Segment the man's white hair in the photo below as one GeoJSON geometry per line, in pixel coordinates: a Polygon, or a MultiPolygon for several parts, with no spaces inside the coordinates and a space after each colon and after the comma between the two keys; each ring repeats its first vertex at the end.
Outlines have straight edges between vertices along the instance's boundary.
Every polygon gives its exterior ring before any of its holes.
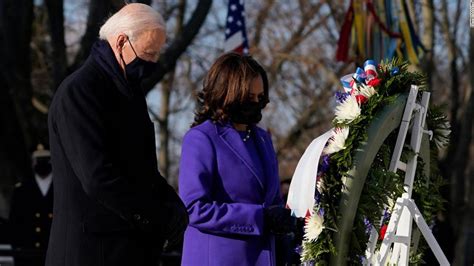
{"type": "Polygon", "coordinates": [[[137,3],[133,3],[125,6],[109,18],[100,29],[99,34],[99,38],[103,40],[107,40],[122,33],[126,34],[131,41],[141,33],[148,30],[159,29],[166,31],[166,28],[164,20],[158,12],[148,5],[137,3]]]}

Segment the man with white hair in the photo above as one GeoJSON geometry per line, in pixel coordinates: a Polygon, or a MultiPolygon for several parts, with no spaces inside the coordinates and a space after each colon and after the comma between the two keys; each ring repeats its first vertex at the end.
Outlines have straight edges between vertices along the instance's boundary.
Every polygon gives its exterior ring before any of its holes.
{"type": "Polygon", "coordinates": [[[141,4],[128,4],[106,21],[100,30],[100,39],[93,46],[91,54],[82,67],[66,78],[59,87],[52,102],[48,119],[54,180],[54,214],[46,261],[47,266],[140,265],[156,265],[166,240],[171,245],[180,239],[188,223],[186,209],[173,189],[158,172],[155,148],[154,128],[148,114],[144,95],[140,86],[141,80],[154,70],[166,38],[164,21],[160,15],[149,6],[141,4]]]}

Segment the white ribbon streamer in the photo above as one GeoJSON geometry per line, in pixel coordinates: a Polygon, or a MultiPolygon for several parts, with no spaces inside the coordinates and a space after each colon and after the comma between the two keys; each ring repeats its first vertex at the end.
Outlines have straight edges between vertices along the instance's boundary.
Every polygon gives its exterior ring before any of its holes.
{"type": "Polygon", "coordinates": [[[292,215],[298,217],[302,218],[306,217],[308,212],[312,215],[315,202],[316,179],[317,177],[319,161],[323,150],[329,138],[333,136],[333,128],[312,141],[310,145],[309,145],[300,159],[293,175],[289,190],[287,205],[292,211],[292,215]]]}

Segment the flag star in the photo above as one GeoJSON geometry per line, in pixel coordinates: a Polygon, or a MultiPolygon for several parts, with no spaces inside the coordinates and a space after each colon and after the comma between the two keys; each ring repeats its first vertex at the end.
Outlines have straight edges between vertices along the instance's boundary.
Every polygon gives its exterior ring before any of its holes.
{"type": "Polygon", "coordinates": [[[225,38],[226,42],[225,44],[226,48],[225,49],[229,51],[233,50],[242,53],[249,54],[248,42],[244,27],[245,23],[244,0],[228,0],[228,12],[226,20],[225,38]],[[237,32],[239,34],[233,34],[237,32]]]}

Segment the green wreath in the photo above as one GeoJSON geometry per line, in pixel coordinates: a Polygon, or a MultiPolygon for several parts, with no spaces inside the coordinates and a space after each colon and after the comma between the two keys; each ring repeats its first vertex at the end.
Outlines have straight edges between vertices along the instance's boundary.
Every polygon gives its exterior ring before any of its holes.
{"type": "MultiPolygon", "coordinates": [[[[408,63],[397,59],[382,62],[377,66],[370,76],[358,70],[354,75],[347,76],[352,80],[346,80],[345,92],[336,92],[337,104],[334,121],[335,133],[326,146],[318,175],[316,197],[313,215],[306,221],[304,238],[300,255],[303,262],[317,265],[336,264],[361,264],[365,259],[365,252],[372,225],[382,236],[376,245],[380,245],[384,229],[389,220],[389,215],[397,198],[403,193],[403,178],[400,174],[388,171],[391,158],[397,138],[398,129],[411,85],[418,85],[420,91],[426,90],[426,79],[420,72],[408,72],[408,63]],[[349,202],[348,191],[352,194],[349,202]]],[[[438,190],[444,184],[437,168],[437,151],[447,145],[450,133],[448,120],[439,107],[431,106],[427,114],[427,124],[429,129],[433,131],[433,140],[430,144],[425,137],[421,148],[412,196],[428,222],[432,221],[436,213],[441,210],[444,202],[438,190]]],[[[410,259],[411,263],[419,262],[427,245],[420,242],[416,251],[412,252],[410,259]]],[[[402,159],[412,151],[405,149],[402,159]]]]}

